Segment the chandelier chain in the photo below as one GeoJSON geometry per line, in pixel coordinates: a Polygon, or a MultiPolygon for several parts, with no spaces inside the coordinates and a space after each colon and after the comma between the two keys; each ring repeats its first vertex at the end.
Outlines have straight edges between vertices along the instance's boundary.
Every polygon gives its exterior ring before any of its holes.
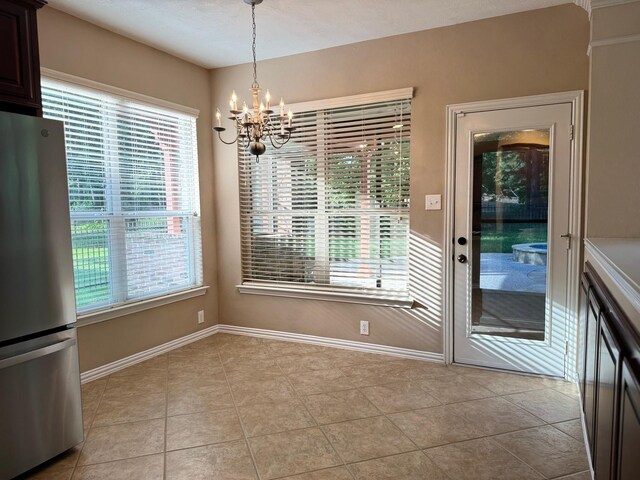
{"type": "Polygon", "coordinates": [[[252,88],[259,88],[259,84],[257,78],[257,74],[256,51],[256,31],[255,8],[255,3],[252,3],[251,8],[252,6],[252,26],[253,30],[252,41],[253,66],[253,75],[254,79],[253,81],[252,88]]]}

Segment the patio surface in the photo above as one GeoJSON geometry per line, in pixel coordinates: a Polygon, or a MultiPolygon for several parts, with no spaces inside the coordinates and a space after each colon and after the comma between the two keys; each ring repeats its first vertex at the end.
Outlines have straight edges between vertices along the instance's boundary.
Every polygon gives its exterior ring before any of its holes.
{"type": "Polygon", "coordinates": [[[521,292],[546,293],[546,266],[525,264],[514,261],[511,253],[481,253],[481,260],[480,289],[501,290],[521,292]]]}

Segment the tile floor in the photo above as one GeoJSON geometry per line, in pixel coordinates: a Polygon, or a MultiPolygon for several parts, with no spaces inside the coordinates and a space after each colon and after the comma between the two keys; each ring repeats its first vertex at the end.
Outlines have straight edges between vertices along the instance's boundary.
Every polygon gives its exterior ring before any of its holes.
{"type": "Polygon", "coordinates": [[[31,473],[27,478],[55,480],[205,479],[222,480],[266,480],[284,478],[291,480],[430,480],[490,480],[561,479],[586,480],[590,478],[581,434],[577,395],[573,384],[549,379],[494,372],[302,344],[222,334],[217,334],[83,386],[85,443],[31,473]]]}

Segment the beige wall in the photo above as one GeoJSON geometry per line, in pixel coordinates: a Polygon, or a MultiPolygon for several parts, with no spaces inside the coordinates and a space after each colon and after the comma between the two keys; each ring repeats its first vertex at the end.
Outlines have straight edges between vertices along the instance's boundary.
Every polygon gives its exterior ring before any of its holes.
{"type": "MultiPolygon", "coordinates": [[[[415,86],[412,119],[411,199],[412,258],[415,268],[412,279],[417,297],[429,309],[406,310],[349,304],[238,294],[236,287],[241,281],[237,167],[234,148],[214,142],[215,200],[218,238],[219,318],[221,323],[294,332],[410,348],[432,352],[442,352],[442,248],[444,240],[444,212],[424,212],[424,194],[445,192],[445,108],[447,104],[584,89],[588,83],[588,58],[586,54],[589,35],[589,22],[585,11],[573,5],[557,7],[366,42],[262,62],[258,66],[259,80],[278,99],[282,94],[289,103],[415,86]],[[363,337],[358,334],[358,320],[370,320],[371,336],[363,337]]],[[[242,65],[211,71],[213,107],[225,108],[232,88],[246,97],[251,77],[250,65],[242,65]]]]}
{"type": "Polygon", "coordinates": [[[640,35],[640,1],[628,4],[596,9],[592,12],[591,38],[594,43],[591,53],[590,102],[587,184],[586,195],[586,237],[640,237],[640,215],[636,212],[640,201],[640,189],[637,184],[640,177],[640,153],[635,143],[640,131],[640,89],[638,85],[640,77],[640,41],[596,45],[599,41],[610,42],[625,36],[640,35]]]}
{"type": "Polygon", "coordinates": [[[213,170],[211,146],[211,106],[209,73],[204,69],[45,6],[38,15],[41,66],[201,110],[197,123],[202,221],[202,232],[204,267],[204,283],[212,287],[206,295],[92,325],[79,328],[79,339],[81,371],[85,371],[211,326],[217,323],[216,254],[213,201],[213,170]],[[205,324],[197,325],[196,319],[197,311],[205,308],[205,324]]]}

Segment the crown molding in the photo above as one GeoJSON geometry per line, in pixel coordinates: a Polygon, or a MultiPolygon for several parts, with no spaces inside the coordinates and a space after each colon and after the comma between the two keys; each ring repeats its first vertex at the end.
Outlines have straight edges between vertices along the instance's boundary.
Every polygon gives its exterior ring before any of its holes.
{"type": "Polygon", "coordinates": [[[591,10],[591,0],[573,0],[573,3],[582,8],[590,14],[591,10]]]}
{"type": "Polygon", "coordinates": [[[639,0],[573,0],[573,3],[587,11],[591,15],[592,10],[600,8],[615,6],[630,3],[638,2],[639,0]]]}
{"type": "Polygon", "coordinates": [[[576,3],[580,2],[583,3],[589,3],[591,11],[594,9],[614,6],[625,4],[639,2],[640,0],[576,0],[576,3]]]}

